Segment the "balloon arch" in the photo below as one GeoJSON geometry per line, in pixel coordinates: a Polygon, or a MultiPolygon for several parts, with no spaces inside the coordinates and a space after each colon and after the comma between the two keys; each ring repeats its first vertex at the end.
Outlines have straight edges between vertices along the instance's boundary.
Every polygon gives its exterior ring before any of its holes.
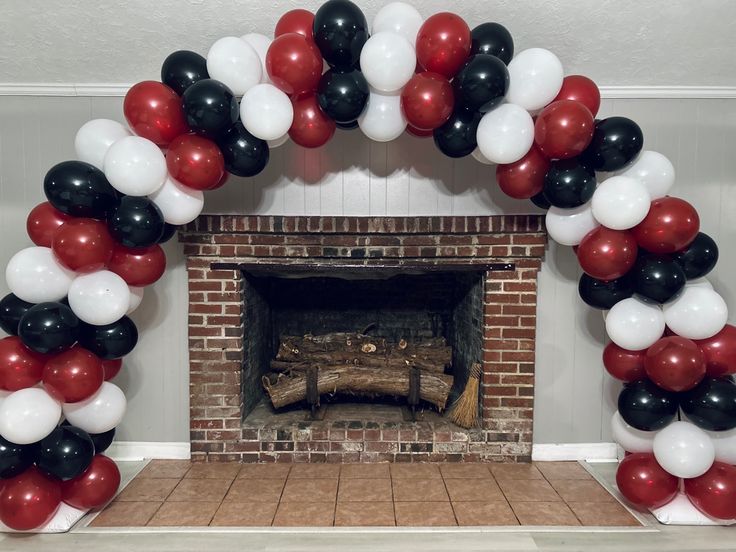
{"type": "Polygon", "coordinates": [[[727,324],[727,304],[703,277],[715,266],[719,252],[713,240],[699,231],[699,216],[688,202],[667,195],[675,179],[673,165],[661,154],[643,150],[643,133],[635,122],[619,116],[595,121],[601,98],[595,83],[583,76],[564,76],[562,64],[551,51],[534,47],[515,54],[511,34],[499,23],[484,23],[472,29],[457,14],[439,13],[425,20],[411,5],[396,1],[379,10],[370,30],[362,11],[348,0],[329,0],[315,13],[296,9],[281,16],[272,39],[258,33],[216,40],[205,57],[189,51],[175,51],[162,63],[161,82],[147,81],[134,85],[124,98],[124,113],[130,129],[112,120],[90,120],[75,136],[77,158],[51,167],[43,182],[47,201],[32,209],[26,225],[34,246],[21,250],[10,260],[5,274],[11,293],[0,301],[0,325],[10,336],[0,340],[0,521],[12,530],[33,530],[48,524],[63,503],[79,510],[100,508],[115,495],[121,478],[115,463],[103,455],[126,409],[124,393],[111,381],[138,340],[136,327],[127,315],[140,304],[144,289],[163,275],[166,259],[159,244],[171,238],[177,226],[192,222],[203,208],[203,192],[223,186],[228,175],[252,176],[265,169],[271,149],[291,139],[300,146],[316,149],[329,141],[337,129],[359,129],[370,139],[388,143],[406,131],[420,137],[432,137],[437,148],[451,158],[473,155],[480,163],[495,164],[498,185],[507,194],[545,208],[548,234],[559,243],[575,247],[583,272],[578,291],[588,305],[607,311],[606,328],[611,340],[602,357],[609,374],[625,382],[612,423],[614,438],[627,452],[616,474],[619,489],[633,506],[652,509],[674,500],[681,485],[690,501],[709,518],[736,519],[736,364],[736,328],[727,324]]]}

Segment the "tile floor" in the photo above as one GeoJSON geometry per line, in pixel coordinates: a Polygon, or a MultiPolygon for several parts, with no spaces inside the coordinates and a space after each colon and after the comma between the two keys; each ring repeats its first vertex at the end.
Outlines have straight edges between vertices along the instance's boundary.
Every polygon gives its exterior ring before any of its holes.
{"type": "Polygon", "coordinates": [[[639,522],[576,462],[522,464],[192,464],[187,461],[151,461],[91,523],[92,527],[176,526],[181,527],[349,526],[353,527],[398,526],[639,526],[639,522]]]}

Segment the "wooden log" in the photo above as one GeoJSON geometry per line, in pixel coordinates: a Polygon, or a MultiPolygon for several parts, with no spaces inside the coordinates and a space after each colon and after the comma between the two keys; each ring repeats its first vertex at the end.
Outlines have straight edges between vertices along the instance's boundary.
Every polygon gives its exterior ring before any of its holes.
{"type": "Polygon", "coordinates": [[[282,336],[276,358],[280,360],[302,360],[310,354],[317,354],[332,351],[338,351],[380,355],[386,353],[388,349],[385,339],[357,333],[336,332],[322,335],[288,336],[282,336]]]}
{"type": "Polygon", "coordinates": [[[393,357],[372,357],[349,355],[323,354],[319,355],[310,355],[309,359],[295,362],[274,360],[270,363],[271,370],[276,372],[301,371],[306,370],[308,366],[317,363],[321,366],[358,366],[366,368],[399,370],[414,366],[418,367],[426,372],[439,373],[444,373],[446,363],[430,360],[393,357]]]}
{"type": "MultiPolygon", "coordinates": [[[[343,393],[361,395],[383,395],[407,397],[410,391],[410,376],[408,368],[404,370],[367,368],[352,366],[319,367],[317,382],[318,393],[323,394],[343,393]]],[[[287,375],[281,372],[270,377],[264,376],[262,382],[275,408],[279,408],[305,400],[306,396],[307,380],[306,372],[295,371],[287,375]]],[[[435,405],[440,411],[444,410],[453,382],[453,376],[433,373],[421,373],[419,393],[421,399],[435,405]]]]}

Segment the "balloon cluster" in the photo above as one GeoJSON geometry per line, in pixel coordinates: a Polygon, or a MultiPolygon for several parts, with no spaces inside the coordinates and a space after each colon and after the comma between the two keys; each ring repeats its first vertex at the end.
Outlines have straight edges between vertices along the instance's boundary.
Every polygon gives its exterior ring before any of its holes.
{"type": "Polygon", "coordinates": [[[432,137],[439,151],[452,158],[470,156],[495,168],[501,191],[547,210],[548,235],[561,244],[575,247],[583,273],[578,290],[585,303],[607,312],[606,328],[611,340],[602,357],[608,372],[625,383],[613,421],[614,438],[630,455],[620,464],[617,480],[623,495],[637,506],[655,508],[675,498],[681,477],[688,497],[704,513],[718,519],[736,519],[736,328],[727,324],[726,304],[704,278],[718,262],[718,247],[701,229],[697,212],[688,202],[667,195],[675,178],[673,165],[661,154],[643,150],[643,133],[636,123],[622,116],[596,120],[601,96],[595,83],[582,75],[565,76],[560,60],[550,51],[535,47],[515,54],[513,38],[504,26],[489,21],[472,29],[460,16],[445,11],[424,19],[415,7],[392,1],[378,12],[370,28],[362,11],[350,0],[328,0],[314,13],[296,8],[279,19],[273,38],[256,33],[216,40],[205,57],[185,49],[168,55],[161,69],[161,80],[137,83],[126,94],[123,109],[129,128],[110,120],[91,120],[80,129],[74,142],[78,159],[51,167],[43,182],[47,201],[35,207],[28,217],[27,232],[35,246],[20,251],[9,262],[5,278],[12,293],[0,300],[0,326],[9,336],[0,341],[0,521],[10,528],[26,531],[46,524],[63,501],[79,509],[98,508],[116,493],[120,476],[113,462],[101,454],[109,445],[127,404],[121,389],[109,382],[121,368],[121,360],[137,343],[137,329],[128,315],[141,303],[144,288],[161,278],[167,261],[160,245],[202,212],[205,192],[223,186],[229,174],[250,178],[265,169],[272,149],[290,140],[307,149],[323,146],[340,130],[360,129],[371,140],[388,143],[406,132],[418,137],[432,137]]]}

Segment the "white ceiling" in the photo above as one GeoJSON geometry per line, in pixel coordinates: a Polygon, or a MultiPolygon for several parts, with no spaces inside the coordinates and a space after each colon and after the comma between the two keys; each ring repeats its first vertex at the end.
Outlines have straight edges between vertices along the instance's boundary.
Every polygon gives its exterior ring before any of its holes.
{"type": "MultiPolygon", "coordinates": [[[[567,73],[584,73],[603,85],[736,86],[736,33],[732,30],[736,14],[736,0],[461,0],[413,0],[425,17],[442,10],[457,11],[473,26],[492,19],[506,25],[514,37],[518,51],[530,47],[545,47],[555,52],[562,60],[567,73]]],[[[298,6],[314,10],[322,3],[315,0],[0,0],[0,83],[126,83],[157,77],[161,61],[174,49],[191,49],[204,54],[217,37],[255,32],[270,34],[279,15],[298,6]]],[[[389,0],[356,0],[370,19],[389,0]]]]}

